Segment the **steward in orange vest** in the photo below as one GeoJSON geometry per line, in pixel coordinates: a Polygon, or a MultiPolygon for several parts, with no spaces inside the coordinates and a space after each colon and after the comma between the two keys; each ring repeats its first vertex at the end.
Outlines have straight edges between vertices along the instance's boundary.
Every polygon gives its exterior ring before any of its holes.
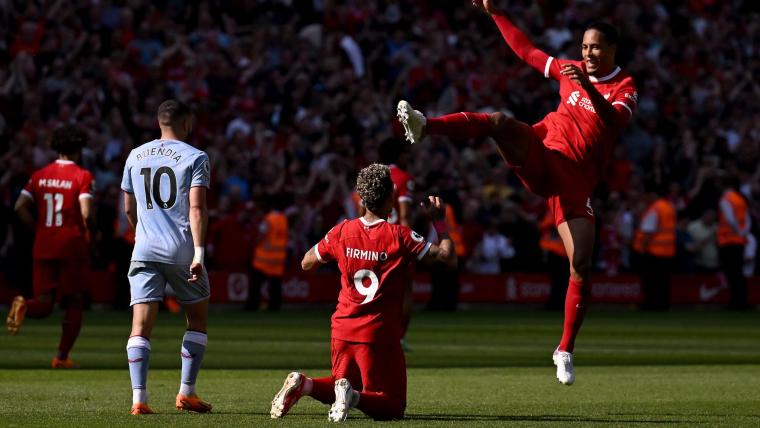
{"type": "Polygon", "coordinates": [[[259,234],[251,262],[251,283],[246,310],[258,310],[260,303],[260,289],[265,281],[269,286],[269,302],[268,309],[274,311],[279,310],[281,303],[281,280],[285,272],[287,257],[288,233],[288,221],[286,215],[276,209],[268,212],[262,220],[259,226],[259,234]]]}
{"type": "Polygon", "coordinates": [[[638,254],[638,266],[644,299],[643,309],[651,310],[668,310],[670,303],[670,273],[676,252],[676,227],[677,219],[675,207],[666,199],[661,197],[655,199],[656,196],[650,193],[649,198],[654,200],[645,211],[641,218],[640,225],[634,236],[633,248],[638,254]]]}
{"type": "Polygon", "coordinates": [[[748,308],[746,279],[743,273],[744,249],[751,226],[751,219],[749,215],[747,202],[743,196],[733,188],[739,187],[735,179],[731,186],[723,194],[719,203],[719,215],[718,240],[720,263],[720,268],[725,276],[731,292],[731,300],[729,308],[734,309],[744,309],[748,308]]]}

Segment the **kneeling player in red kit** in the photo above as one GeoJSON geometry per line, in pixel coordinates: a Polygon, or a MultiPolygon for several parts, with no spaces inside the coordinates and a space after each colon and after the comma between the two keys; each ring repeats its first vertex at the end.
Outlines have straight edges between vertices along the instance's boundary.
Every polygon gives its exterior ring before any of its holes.
{"type": "Polygon", "coordinates": [[[390,224],[386,221],[394,206],[394,187],[388,166],[373,163],[360,171],[357,180],[357,191],[366,209],[365,216],[338,224],[316,245],[306,253],[302,262],[303,270],[309,270],[321,264],[336,261],[341,273],[341,287],[335,312],[332,317],[331,353],[332,357],[332,376],[320,378],[310,378],[299,372],[291,372],[272,401],[271,418],[282,418],[302,396],[308,395],[325,404],[332,404],[327,418],[334,422],[345,421],[351,408],[357,408],[375,420],[403,419],[406,406],[406,370],[404,354],[400,344],[403,328],[404,275],[410,262],[439,263],[453,269],[457,263],[453,242],[448,236],[443,204],[439,198],[430,196],[424,207],[434,224],[440,240],[439,246],[432,244],[406,226],[390,224]]]}

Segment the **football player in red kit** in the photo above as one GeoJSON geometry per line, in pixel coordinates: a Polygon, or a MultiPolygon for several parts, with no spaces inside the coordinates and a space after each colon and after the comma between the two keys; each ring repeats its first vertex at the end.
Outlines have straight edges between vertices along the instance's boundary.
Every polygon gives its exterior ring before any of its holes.
{"type": "Polygon", "coordinates": [[[581,47],[582,61],[561,60],[550,56],[536,48],[524,34],[489,0],[473,0],[474,5],[483,9],[491,15],[506,42],[520,58],[545,76],[559,82],[560,106],[540,122],[532,126],[498,113],[478,113],[462,112],[435,118],[427,118],[404,101],[399,102],[398,114],[410,143],[416,143],[426,135],[443,135],[458,139],[490,137],[507,164],[511,166],[528,189],[539,195],[546,197],[570,262],[570,278],[565,303],[565,318],[562,338],[553,356],[559,382],[569,385],[574,382],[573,354],[575,339],[583,321],[590,294],[590,276],[594,238],[594,214],[589,200],[616,141],[630,120],[637,103],[637,92],[632,78],[614,64],[618,36],[616,30],[608,24],[600,22],[589,25],[584,34],[581,47]]]}
{"type": "Polygon", "coordinates": [[[406,273],[406,265],[412,260],[424,263],[438,263],[454,268],[457,262],[454,246],[448,235],[442,203],[439,198],[429,197],[429,203],[424,206],[440,237],[440,245],[433,245],[406,226],[390,224],[386,221],[394,205],[394,187],[388,166],[373,163],[360,171],[357,180],[357,191],[366,209],[362,217],[338,224],[316,245],[306,253],[302,262],[303,270],[309,270],[321,264],[336,261],[341,273],[341,286],[336,309],[332,317],[331,351],[332,357],[332,376],[320,378],[310,378],[301,373],[293,372],[288,375],[283,386],[273,399],[271,410],[271,418],[282,418],[302,396],[308,395],[326,404],[332,404],[328,415],[329,421],[338,422],[345,420],[350,408],[357,408],[374,419],[383,420],[403,418],[406,406],[406,371],[404,354],[401,348],[400,339],[403,332],[402,310],[405,287],[403,277],[406,273]]]}
{"type": "Polygon", "coordinates": [[[63,126],[53,131],[51,147],[59,154],[57,160],[34,173],[18,198],[15,209],[21,220],[36,231],[33,252],[33,280],[34,298],[27,300],[22,296],[16,296],[12,303],[6,322],[10,334],[17,334],[23,323],[25,316],[32,318],[42,318],[51,314],[55,301],[59,300],[64,313],[62,324],[62,333],[56,357],[52,361],[52,368],[72,368],[74,364],[68,355],[81,329],[83,308],[82,295],[85,284],[82,277],[89,257],[87,230],[94,230],[93,195],[93,179],[91,173],[76,164],[87,141],[87,135],[81,130],[73,126],[63,126]],[[36,205],[36,220],[33,212],[33,205],[36,205]]]}

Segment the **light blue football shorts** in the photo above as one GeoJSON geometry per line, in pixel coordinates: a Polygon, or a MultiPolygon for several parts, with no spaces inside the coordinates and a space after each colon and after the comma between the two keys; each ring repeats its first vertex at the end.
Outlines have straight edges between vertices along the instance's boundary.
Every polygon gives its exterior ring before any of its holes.
{"type": "Polygon", "coordinates": [[[140,303],[163,301],[165,292],[165,288],[167,284],[171,285],[180,304],[193,304],[208,299],[210,295],[210,286],[207,273],[205,269],[196,282],[189,282],[190,274],[188,265],[178,265],[155,262],[131,261],[128,276],[131,294],[130,306],[140,303]]]}

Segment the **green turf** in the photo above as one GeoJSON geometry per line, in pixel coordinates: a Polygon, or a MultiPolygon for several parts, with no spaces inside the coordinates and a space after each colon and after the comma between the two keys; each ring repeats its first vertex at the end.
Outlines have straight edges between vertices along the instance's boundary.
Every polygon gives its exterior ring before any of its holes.
{"type": "MultiPolygon", "coordinates": [[[[561,314],[509,309],[497,311],[465,312],[454,314],[416,314],[409,338],[414,350],[409,356],[409,401],[406,421],[390,423],[408,426],[604,426],[760,426],[760,313],[729,313],[704,311],[646,314],[624,311],[597,311],[589,316],[576,352],[577,384],[569,388],[556,383],[550,357],[561,327],[561,314]]],[[[182,318],[162,314],[153,338],[152,369],[149,382],[151,402],[160,415],[138,418],[127,416],[131,395],[124,347],[129,328],[129,313],[87,313],[86,324],[73,355],[84,368],[74,371],[46,371],[58,338],[60,313],[44,321],[29,320],[19,336],[0,335],[0,426],[122,426],[127,424],[157,426],[326,426],[326,406],[305,398],[284,421],[269,421],[269,402],[289,370],[298,369],[317,376],[329,373],[329,313],[325,311],[299,311],[276,314],[244,314],[229,311],[212,313],[209,348],[199,382],[199,393],[216,406],[213,415],[178,414],[172,406],[179,378],[179,343],[183,329],[182,318]]],[[[349,421],[351,425],[369,426],[373,422],[355,411],[349,421]]]]}

